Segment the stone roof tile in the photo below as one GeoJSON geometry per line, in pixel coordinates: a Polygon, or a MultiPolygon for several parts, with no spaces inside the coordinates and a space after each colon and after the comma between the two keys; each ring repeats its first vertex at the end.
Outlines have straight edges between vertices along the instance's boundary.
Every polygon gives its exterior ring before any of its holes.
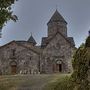
{"type": "Polygon", "coordinates": [[[63,22],[67,24],[67,23],[60,13],[56,10],[55,12],[49,21],[48,24],[52,22],[63,22]]]}
{"type": "Polygon", "coordinates": [[[36,44],[36,42],[32,35],[31,35],[29,39],[28,40],[29,44],[30,43],[36,44]]]}

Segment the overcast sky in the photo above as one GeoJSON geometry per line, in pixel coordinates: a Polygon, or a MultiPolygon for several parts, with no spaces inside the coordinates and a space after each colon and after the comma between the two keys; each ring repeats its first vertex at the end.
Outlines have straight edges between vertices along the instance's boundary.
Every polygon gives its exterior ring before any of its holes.
{"type": "Polygon", "coordinates": [[[84,42],[87,36],[88,36],[88,32],[90,28],[90,0],[19,0],[13,7],[14,13],[18,16],[19,20],[18,19],[17,23],[13,22],[14,21],[9,21],[5,27],[3,28],[2,37],[1,39],[0,37],[0,45],[3,45],[13,40],[28,40],[29,36],[30,37],[32,31],[33,36],[38,44],[42,43],[41,42],[41,38],[47,36],[47,23],[55,11],[56,9],[56,4],[58,9],[58,10],[63,17],[64,17],[68,24],[68,36],[73,36],[77,47],[83,42],[84,42]]]}

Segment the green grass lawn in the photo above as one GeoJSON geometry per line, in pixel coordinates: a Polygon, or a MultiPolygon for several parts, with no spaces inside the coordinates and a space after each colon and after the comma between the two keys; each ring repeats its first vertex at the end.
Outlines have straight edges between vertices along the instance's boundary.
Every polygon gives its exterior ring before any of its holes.
{"type": "Polygon", "coordinates": [[[23,88],[28,87],[30,88],[30,90],[73,90],[69,88],[70,89],[67,89],[67,88],[69,84],[69,80],[70,74],[66,75],[67,74],[52,74],[54,75],[50,74],[52,75],[22,75],[8,76],[9,75],[5,76],[0,76],[0,90],[19,90],[19,88],[23,88]]]}
{"type": "Polygon", "coordinates": [[[23,82],[25,81],[22,79],[24,77],[20,76],[1,76],[0,79],[0,90],[16,90],[17,87],[23,82]]]}
{"type": "Polygon", "coordinates": [[[44,90],[73,90],[73,85],[71,85],[70,79],[70,75],[64,75],[60,76],[56,79],[54,79],[47,84],[44,88],[44,90]]]}

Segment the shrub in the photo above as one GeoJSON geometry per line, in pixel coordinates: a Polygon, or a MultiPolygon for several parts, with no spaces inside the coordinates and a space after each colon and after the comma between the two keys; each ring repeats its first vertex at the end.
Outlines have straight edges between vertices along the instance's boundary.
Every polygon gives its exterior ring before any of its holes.
{"type": "Polygon", "coordinates": [[[73,88],[76,90],[89,90],[90,88],[89,84],[88,75],[89,67],[90,57],[87,56],[90,56],[90,52],[88,50],[88,46],[90,49],[90,36],[89,36],[86,41],[84,48],[80,47],[78,49],[73,57],[72,66],[73,66],[73,70],[74,70],[72,75],[71,76],[72,83],[73,83],[75,87],[73,88]]]}
{"type": "Polygon", "coordinates": [[[90,47],[90,35],[86,40],[85,47],[90,47]]]}

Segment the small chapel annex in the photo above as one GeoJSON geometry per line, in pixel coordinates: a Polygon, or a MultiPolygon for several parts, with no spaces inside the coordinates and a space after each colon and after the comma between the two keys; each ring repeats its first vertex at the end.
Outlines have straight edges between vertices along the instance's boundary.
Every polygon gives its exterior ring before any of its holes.
{"type": "Polygon", "coordinates": [[[75,48],[75,44],[73,38],[74,37],[68,37],[67,32],[67,22],[65,20],[58,11],[57,9],[47,24],[48,28],[48,33],[47,37],[42,37],[41,44],[40,46],[37,46],[34,37],[31,35],[29,39],[26,41],[16,41],[14,40],[8,43],[7,44],[0,47],[0,73],[5,75],[8,74],[36,74],[41,73],[39,74],[45,73],[43,74],[54,73],[67,73],[72,71],[72,66],[71,62],[72,58],[73,50],[75,48]]]}

